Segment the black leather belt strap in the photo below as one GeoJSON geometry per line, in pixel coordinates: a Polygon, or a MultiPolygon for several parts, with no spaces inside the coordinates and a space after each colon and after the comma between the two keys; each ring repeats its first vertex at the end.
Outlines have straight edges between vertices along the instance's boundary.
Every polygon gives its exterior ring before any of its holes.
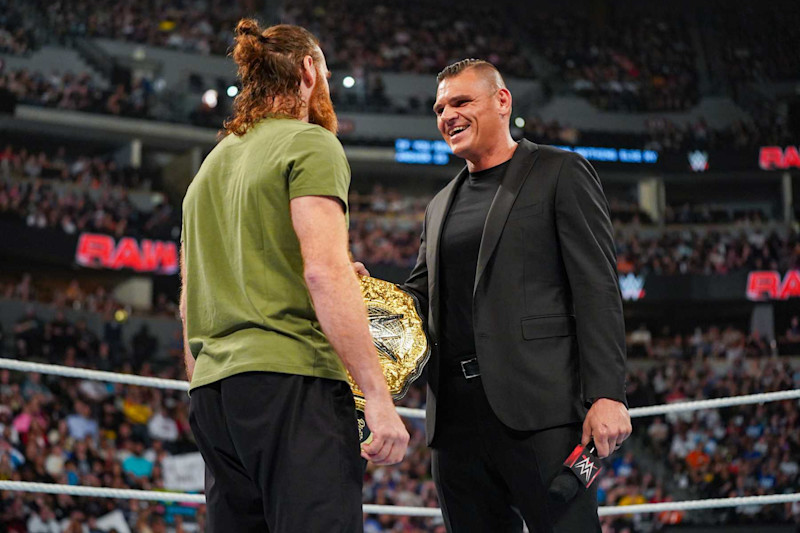
{"type": "Polygon", "coordinates": [[[473,356],[473,358],[461,361],[460,363],[461,371],[465,379],[472,379],[476,377],[480,376],[480,370],[477,358],[473,356]]]}

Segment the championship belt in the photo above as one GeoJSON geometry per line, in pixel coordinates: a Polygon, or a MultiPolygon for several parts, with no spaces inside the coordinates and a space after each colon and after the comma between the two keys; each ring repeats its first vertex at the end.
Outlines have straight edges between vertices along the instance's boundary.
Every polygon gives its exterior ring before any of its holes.
{"type": "MultiPolygon", "coordinates": [[[[360,277],[362,294],[368,312],[369,328],[380,364],[391,395],[394,400],[400,399],[405,395],[413,381],[418,378],[430,355],[430,349],[415,297],[389,282],[371,277],[360,277]]],[[[365,443],[372,439],[364,417],[365,400],[364,395],[348,371],[347,377],[355,399],[360,442],[365,443]]]]}

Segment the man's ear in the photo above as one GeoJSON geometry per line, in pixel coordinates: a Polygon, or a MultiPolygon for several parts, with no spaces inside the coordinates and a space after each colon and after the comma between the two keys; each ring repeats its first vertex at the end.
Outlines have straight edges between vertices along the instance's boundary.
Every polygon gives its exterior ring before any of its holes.
{"type": "Polygon", "coordinates": [[[507,88],[500,88],[497,92],[496,96],[500,109],[501,115],[508,115],[511,113],[512,105],[512,96],[510,92],[507,88]]]}
{"type": "Polygon", "coordinates": [[[302,65],[301,82],[308,88],[312,88],[316,82],[317,70],[314,64],[313,59],[311,55],[307,55],[303,58],[302,65]]]}

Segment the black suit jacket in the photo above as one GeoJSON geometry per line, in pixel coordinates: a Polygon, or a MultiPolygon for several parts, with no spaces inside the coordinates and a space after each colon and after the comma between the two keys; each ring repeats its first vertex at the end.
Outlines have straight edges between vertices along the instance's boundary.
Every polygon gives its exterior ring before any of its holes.
{"type": "MultiPolygon", "coordinates": [[[[519,430],[537,430],[583,420],[590,401],[603,397],[625,402],[625,340],[621,299],[618,282],[612,229],[607,204],[598,176],[589,163],[579,155],[523,140],[519,144],[487,214],[479,251],[473,301],[475,344],[485,393],[497,417],[509,427],[519,430]]],[[[466,168],[430,201],[425,216],[418,261],[407,282],[402,287],[419,298],[433,351],[428,367],[427,429],[428,443],[435,446],[436,410],[440,373],[438,352],[440,316],[438,254],[443,223],[459,185],[468,174],[466,168]]]]}

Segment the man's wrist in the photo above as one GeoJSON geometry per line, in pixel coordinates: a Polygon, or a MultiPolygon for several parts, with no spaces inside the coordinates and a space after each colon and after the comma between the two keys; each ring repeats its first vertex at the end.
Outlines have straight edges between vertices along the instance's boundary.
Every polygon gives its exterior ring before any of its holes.
{"type": "Polygon", "coordinates": [[[599,397],[588,398],[584,400],[584,404],[586,408],[590,408],[595,403],[600,400],[607,400],[612,401],[618,403],[625,404],[625,402],[615,398],[599,396],[599,397]]]}
{"type": "Polygon", "coordinates": [[[384,382],[381,386],[377,386],[373,388],[368,391],[362,390],[364,394],[365,401],[384,402],[393,403],[388,388],[384,382]]]}

